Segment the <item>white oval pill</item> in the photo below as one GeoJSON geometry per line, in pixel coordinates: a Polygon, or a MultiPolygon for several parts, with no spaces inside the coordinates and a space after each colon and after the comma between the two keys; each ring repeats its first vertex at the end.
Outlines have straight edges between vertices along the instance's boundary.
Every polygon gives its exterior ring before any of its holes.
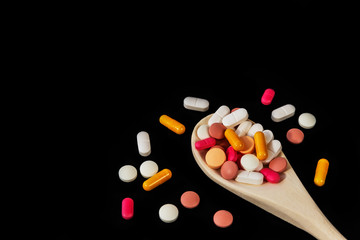
{"type": "Polygon", "coordinates": [[[253,124],[249,121],[245,121],[241,123],[238,127],[235,132],[239,137],[245,136],[248,132],[252,125],[253,124]]]}
{"type": "Polygon", "coordinates": [[[166,223],[171,223],[177,220],[179,213],[179,212],[176,206],[172,204],[164,204],[159,210],[159,216],[162,221],[166,223]]]}
{"type": "Polygon", "coordinates": [[[253,171],[257,168],[259,164],[259,160],[255,155],[251,154],[246,154],[242,156],[240,161],[241,165],[245,170],[249,171],[253,171]]]}
{"type": "Polygon", "coordinates": [[[239,170],[237,177],[236,176],[235,181],[243,183],[245,183],[259,185],[263,183],[263,178],[264,178],[263,174],[262,174],[258,172],[250,172],[243,170],[239,170]]]}
{"type": "Polygon", "coordinates": [[[229,128],[233,127],[247,120],[248,118],[248,113],[246,109],[244,108],[240,108],[235,111],[225,116],[222,120],[223,125],[229,128]]]}
{"type": "Polygon", "coordinates": [[[270,161],[279,155],[282,149],[282,147],[281,142],[275,139],[268,144],[267,145],[268,154],[268,158],[262,161],[264,165],[270,163],[270,161]]]}
{"type": "Polygon", "coordinates": [[[271,115],[271,119],[275,122],[279,122],[289,118],[295,115],[295,110],[296,110],[294,106],[290,104],[287,104],[272,111],[271,115]]]}
{"type": "Polygon", "coordinates": [[[135,167],[131,165],[124,165],[124,166],[120,168],[118,173],[119,175],[120,180],[122,180],[124,182],[131,182],[135,180],[137,176],[137,171],[135,167]]]}
{"type": "Polygon", "coordinates": [[[220,106],[217,110],[211,117],[208,121],[208,125],[210,126],[214,123],[220,123],[224,117],[230,113],[230,108],[225,105],[220,106]]]}
{"type": "Polygon", "coordinates": [[[264,130],[263,132],[265,137],[266,143],[267,144],[269,144],[271,140],[272,141],[274,138],[274,136],[271,130],[264,130]]]}
{"type": "Polygon", "coordinates": [[[156,174],[158,171],[158,166],[154,161],[148,160],[146,161],[144,161],[140,166],[140,171],[141,175],[145,178],[149,178],[156,174]]]}
{"type": "Polygon", "coordinates": [[[143,131],[142,131],[137,134],[137,140],[138,150],[140,155],[145,157],[150,155],[151,151],[151,148],[149,135],[147,132],[143,131]]]}
{"type": "Polygon", "coordinates": [[[259,131],[263,132],[262,131],[264,130],[262,125],[258,123],[257,123],[253,125],[249,130],[247,134],[249,136],[254,137],[255,133],[259,131]]]}
{"type": "Polygon", "coordinates": [[[199,111],[203,112],[208,110],[209,106],[209,102],[208,100],[194,97],[186,97],[183,103],[185,108],[191,110],[199,111]]]}
{"type": "Polygon", "coordinates": [[[298,119],[298,122],[301,127],[305,129],[310,129],[314,127],[316,123],[316,119],[314,115],[310,113],[304,113],[300,115],[298,119]]]}
{"type": "Polygon", "coordinates": [[[203,124],[205,125],[201,125],[198,129],[197,132],[197,136],[198,136],[200,140],[202,140],[210,137],[209,132],[209,126],[207,124],[203,124]]]}

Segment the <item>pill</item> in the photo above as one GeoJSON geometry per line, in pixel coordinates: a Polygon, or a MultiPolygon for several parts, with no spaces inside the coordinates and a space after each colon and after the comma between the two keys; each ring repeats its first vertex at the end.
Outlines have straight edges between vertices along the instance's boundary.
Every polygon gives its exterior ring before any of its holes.
{"type": "Polygon", "coordinates": [[[279,155],[282,149],[282,147],[281,142],[275,139],[274,139],[267,145],[268,157],[267,159],[263,160],[263,164],[267,164],[273,159],[279,155]]]}
{"type": "Polygon", "coordinates": [[[176,206],[172,204],[164,204],[159,210],[159,216],[162,221],[166,223],[171,223],[177,220],[179,213],[179,212],[176,206]]]}
{"type": "Polygon", "coordinates": [[[259,160],[263,160],[267,159],[268,155],[267,150],[267,146],[264,133],[260,131],[259,131],[255,133],[254,138],[255,147],[256,151],[256,155],[259,160]]]}
{"type": "Polygon", "coordinates": [[[260,170],[260,174],[261,172],[264,176],[265,180],[271,183],[276,183],[280,182],[280,174],[274,171],[269,168],[264,168],[260,170]]]}
{"type": "Polygon", "coordinates": [[[225,116],[222,120],[223,125],[229,128],[233,127],[240,124],[248,119],[248,113],[246,109],[245,108],[241,108],[225,116]]]}
{"type": "Polygon", "coordinates": [[[137,134],[137,140],[138,150],[140,155],[145,157],[150,155],[151,151],[151,148],[149,135],[147,132],[143,131],[142,131],[137,134]]]}
{"type": "Polygon", "coordinates": [[[219,148],[211,148],[206,154],[205,156],[205,160],[208,166],[213,169],[217,169],[221,167],[222,165],[226,160],[226,156],[225,151],[219,148]]]}
{"type": "Polygon", "coordinates": [[[264,130],[262,125],[258,123],[257,123],[253,125],[252,125],[247,134],[249,136],[254,137],[255,133],[259,131],[263,131],[264,130]]]}
{"type": "Polygon", "coordinates": [[[316,168],[314,180],[315,185],[319,186],[320,187],[324,185],[325,183],[326,178],[328,171],[329,165],[329,161],[326,159],[323,158],[318,161],[316,168]]]}
{"type": "Polygon", "coordinates": [[[208,110],[209,106],[209,101],[205,99],[193,97],[186,97],[183,102],[183,104],[186,109],[198,111],[204,112],[208,110]]]}
{"type": "Polygon", "coordinates": [[[245,121],[241,123],[238,127],[235,132],[236,132],[236,134],[240,137],[245,136],[248,132],[252,125],[253,124],[249,121],[245,121]]]}
{"type": "Polygon", "coordinates": [[[274,136],[271,130],[264,130],[263,132],[265,136],[266,144],[267,144],[274,139],[274,136]]]}
{"type": "Polygon", "coordinates": [[[261,161],[259,161],[259,165],[254,169],[255,172],[259,172],[264,166],[263,167],[263,162],[261,161]]]}
{"type": "Polygon", "coordinates": [[[289,104],[287,104],[272,111],[271,115],[271,119],[275,122],[280,122],[293,116],[294,116],[295,112],[295,108],[293,105],[289,104]]]}
{"type": "Polygon", "coordinates": [[[232,146],[229,146],[226,150],[227,161],[232,161],[236,162],[238,158],[238,154],[237,153],[233,148],[232,146]]]}
{"type": "Polygon", "coordinates": [[[219,139],[223,139],[224,137],[224,133],[227,128],[221,123],[216,123],[212,124],[209,128],[209,135],[214,138],[219,139]]]}
{"type": "Polygon", "coordinates": [[[294,144],[300,144],[304,139],[304,134],[301,130],[296,128],[293,128],[289,130],[288,131],[286,135],[287,140],[294,144]]]}
{"type": "Polygon", "coordinates": [[[264,175],[258,172],[251,172],[244,170],[239,170],[237,177],[236,176],[235,181],[242,183],[245,183],[257,185],[261,185],[263,182],[264,175]]]}
{"type": "Polygon", "coordinates": [[[243,136],[239,138],[243,141],[244,145],[244,149],[240,151],[240,153],[245,154],[253,153],[255,151],[255,147],[254,140],[252,137],[248,136],[243,136]]]}
{"type": "Polygon", "coordinates": [[[247,171],[253,171],[257,168],[259,164],[259,160],[255,155],[251,154],[246,154],[242,156],[240,162],[242,167],[247,171]]]}
{"type": "Polygon", "coordinates": [[[129,198],[124,198],[122,202],[122,217],[126,220],[127,220],[131,219],[134,215],[134,203],[133,199],[129,198]]]}
{"type": "Polygon", "coordinates": [[[236,178],[238,171],[238,167],[236,163],[237,162],[231,161],[227,161],[221,166],[220,173],[221,175],[224,179],[231,180],[236,178]]]}
{"type": "Polygon", "coordinates": [[[158,166],[154,161],[148,160],[146,161],[144,161],[140,166],[140,171],[141,175],[145,178],[149,178],[156,174],[158,171],[158,166]]]}
{"type": "Polygon", "coordinates": [[[269,164],[269,168],[276,172],[280,173],[286,170],[287,164],[287,160],[285,158],[281,157],[277,157],[272,160],[271,161],[269,164]]]}
{"type": "Polygon", "coordinates": [[[265,90],[262,96],[261,101],[262,104],[267,105],[271,104],[272,101],[274,97],[275,93],[275,91],[273,89],[269,88],[265,90]]]}
{"type": "Polygon", "coordinates": [[[168,169],[163,169],[163,170],[157,173],[145,181],[143,183],[143,188],[145,191],[149,191],[153,189],[167,181],[172,177],[172,172],[168,169]]]}
{"type": "Polygon", "coordinates": [[[197,135],[201,141],[202,140],[210,137],[209,132],[209,126],[206,124],[199,126],[198,130],[197,131],[197,135]]]}
{"type": "Polygon", "coordinates": [[[120,168],[118,174],[121,181],[126,182],[131,182],[135,180],[137,176],[137,171],[135,167],[131,165],[124,165],[124,166],[120,168]]]}
{"type": "Polygon", "coordinates": [[[218,123],[222,122],[223,117],[224,117],[230,113],[230,109],[226,105],[222,105],[222,106],[218,108],[216,112],[212,115],[208,121],[208,125],[210,126],[214,123],[218,123]]]}
{"type": "Polygon", "coordinates": [[[299,125],[303,128],[306,129],[310,129],[314,127],[316,123],[316,119],[314,115],[310,113],[303,113],[299,116],[298,121],[299,125]]]}
{"type": "Polygon", "coordinates": [[[207,149],[212,147],[216,144],[216,140],[215,139],[210,137],[211,138],[208,138],[195,142],[195,148],[198,150],[202,150],[207,149]]]}
{"type": "Polygon", "coordinates": [[[244,144],[240,138],[237,135],[234,130],[228,128],[225,132],[225,136],[228,141],[233,148],[237,151],[240,151],[244,149],[244,144]]]}
{"type": "Polygon", "coordinates": [[[223,228],[229,227],[232,223],[233,221],[233,217],[231,213],[229,211],[225,210],[220,210],[216,212],[213,217],[213,220],[216,226],[223,228]]]}
{"type": "Polygon", "coordinates": [[[200,202],[200,198],[198,194],[196,192],[192,191],[185,191],[181,196],[180,201],[182,205],[186,208],[190,209],[194,208],[198,206],[200,202]]]}
{"type": "Polygon", "coordinates": [[[168,128],[169,129],[177,134],[181,135],[182,134],[185,132],[185,126],[174,119],[166,115],[162,115],[159,120],[161,124],[168,128]]]}

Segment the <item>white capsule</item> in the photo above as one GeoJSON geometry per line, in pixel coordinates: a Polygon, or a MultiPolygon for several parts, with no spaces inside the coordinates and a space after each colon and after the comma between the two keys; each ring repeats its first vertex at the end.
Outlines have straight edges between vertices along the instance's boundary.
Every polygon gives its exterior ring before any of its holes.
{"type": "Polygon", "coordinates": [[[151,151],[151,148],[149,135],[147,132],[143,131],[142,131],[137,134],[137,140],[138,150],[140,155],[145,157],[150,155],[151,151]]]}
{"type": "Polygon", "coordinates": [[[249,136],[254,137],[255,133],[259,131],[263,132],[261,131],[263,131],[263,126],[261,124],[257,123],[253,125],[249,130],[247,134],[249,136]]]}
{"type": "Polygon", "coordinates": [[[204,112],[208,110],[209,106],[209,102],[208,100],[194,97],[186,97],[183,102],[185,108],[191,110],[199,111],[204,112]]]}
{"type": "Polygon", "coordinates": [[[208,125],[210,126],[214,123],[220,123],[224,117],[230,113],[230,108],[225,105],[222,106],[218,108],[218,109],[211,117],[208,121],[208,125]]]}
{"type": "Polygon", "coordinates": [[[270,161],[279,155],[282,149],[282,146],[280,141],[276,140],[272,140],[267,146],[268,154],[268,158],[264,160],[263,159],[263,164],[267,164],[271,162],[270,161]]]}
{"type": "Polygon", "coordinates": [[[247,120],[249,115],[248,114],[247,110],[245,108],[241,108],[229,114],[222,119],[222,122],[225,127],[233,127],[247,120]]]}
{"type": "Polygon", "coordinates": [[[239,172],[236,178],[235,177],[235,181],[243,183],[245,183],[257,185],[261,185],[263,182],[263,174],[262,174],[258,172],[250,172],[243,170],[239,170],[239,172]]]}
{"type": "Polygon", "coordinates": [[[238,127],[235,132],[239,137],[245,136],[248,132],[252,125],[253,124],[249,121],[245,121],[241,123],[238,127]]]}
{"type": "Polygon", "coordinates": [[[279,122],[289,118],[295,115],[295,110],[296,110],[294,106],[290,104],[287,104],[272,111],[271,115],[271,119],[275,122],[279,122]]]}

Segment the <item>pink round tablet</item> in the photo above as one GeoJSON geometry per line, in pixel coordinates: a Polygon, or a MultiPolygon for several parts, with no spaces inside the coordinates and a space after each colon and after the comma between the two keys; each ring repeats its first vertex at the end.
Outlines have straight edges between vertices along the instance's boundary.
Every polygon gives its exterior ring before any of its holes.
{"type": "Polygon", "coordinates": [[[235,179],[238,174],[238,165],[233,161],[227,161],[221,166],[220,173],[221,175],[224,179],[229,180],[235,179]]]}
{"type": "Polygon", "coordinates": [[[223,139],[225,137],[224,134],[224,133],[227,128],[221,123],[216,123],[212,124],[209,128],[209,135],[214,138],[217,139],[223,139]]]}
{"type": "Polygon", "coordinates": [[[191,209],[197,207],[200,201],[200,197],[199,196],[196,192],[192,191],[187,191],[183,193],[180,200],[182,205],[186,208],[191,209]]]}
{"type": "Polygon", "coordinates": [[[287,132],[286,136],[288,140],[289,141],[294,144],[299,144],[303,141],[304,137],[304,133],[299,129],[297,128],[293,128],[291,129],[287,132]]]}
{"type": "Polygon", "coordinates": [[[269,164],[269,168],[276,172],[280,173],[284,171],[285,171],[285,170],[287,166],[287,162],[285,158],[281,157],[277,157],[272,160],[271,161],[269,164]]]}
{"type": "Polygon", "coordinates": [[[233,222],[233,218],[232,214],[228,211],[224,210],[220,210],[216,212],[213,217],[213,220],[216,226],[223,228],[229,227],[232,223],[233,222]]]}

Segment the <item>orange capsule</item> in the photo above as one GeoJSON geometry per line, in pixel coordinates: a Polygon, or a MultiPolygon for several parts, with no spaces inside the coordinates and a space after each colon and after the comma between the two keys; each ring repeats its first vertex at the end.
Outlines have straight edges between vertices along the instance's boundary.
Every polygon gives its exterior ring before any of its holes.
{"type": "Polygon", "coordinates": [[[180,135],[184,133],[185,131],[185,126],[179,122],[166,115],[162,115],[159,119],[160,123],[172,131],[180,135]]]}
{"type": "Polygon", "coordinates": [[[147,191],[149,191],[153,189],[167,181],[172,177],[172,172],[168,169],[163,169],[163,170],[157,173],[145,181],[144,181],[143,185],[143,189],[147,191]]]}
{"type": "Polygon", "coordinates": [[[268,155],[267,147],[265,137],[263,133],[264,132],[259,131],[254,134],[254,140],[256,152],[256,155],[259,160],[263,160],[267,159],[268,155]]]}
{"type": "Polygon", "coordinates": [[[231,146],[232,146],[234,150],[239,151],[244,150],[245,146],[245,145],[241,139],[238,136],[235,132],[234,130],[230,129],[226,129],[226,130],[224,134],[226,138],[229,142],[231,146]]]}
{"type": "Polygon", "coordinates": [[[325,183],[326,178],[329,166],[329,163],[327,159],[326,159],[323,158],[318,161],[315,173],[314,181],[315,185],[316,185],[320,187],[324,185],[325,183]]]}

